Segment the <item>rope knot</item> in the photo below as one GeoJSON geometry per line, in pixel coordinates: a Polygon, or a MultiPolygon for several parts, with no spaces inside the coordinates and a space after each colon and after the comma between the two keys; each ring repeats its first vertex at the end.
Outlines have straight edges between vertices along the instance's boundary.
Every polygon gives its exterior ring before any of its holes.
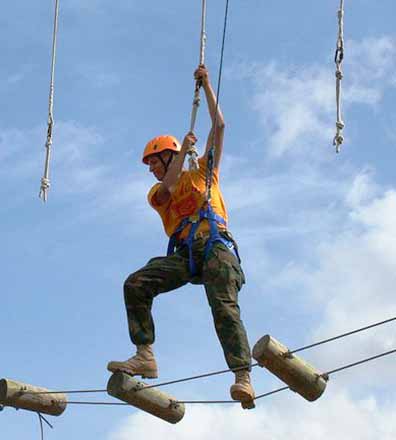
{"type": "Polygon", "coordinates": [[[339,153],[340,151],[340,147],[343,143],[344,142],[344,138],[342,134],[337,134],[334,138],[333,145],[336,146],[336,152],[339,153]]]}
{"type": "Polygon", "coordinates": [[[45,191],[49,190],[50,186],[50,180],[48,178],[44,177],[42,177],[41,182],[41,188],[44,192],[45,191]]]}
{"type": "Polygon", "coordinates": [[[187,151],[187,155],[189,156],[188,160],[189,166],[189,170],[192,171],[196,171],[199,169],[198,158],[198,152],[195,146],[191,146],[187,151]]]}

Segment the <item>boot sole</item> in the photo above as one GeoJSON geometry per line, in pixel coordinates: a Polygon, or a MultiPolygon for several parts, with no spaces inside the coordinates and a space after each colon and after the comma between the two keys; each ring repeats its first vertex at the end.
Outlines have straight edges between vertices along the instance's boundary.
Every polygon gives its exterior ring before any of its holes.
{"type": "Polygon", "coordinates": [[[245,391],[241,390],[232,390],[231,392],[231,396],[233,400],[241,402],[242,408],[247,409],[251,409],[255,408],[255,405],[254,400],[255,396],[245,391]]]}
{"type": "Polygon", "coordinates": [[[154,379],[158,378],[158,373],[154,371],[149,371],[141,372],[127,369],[127,368],[122,369],[122,368],[115,370],[118,371],[123,372],[133,377],[136,376],[141,376],[142,379],[154,379]]]}

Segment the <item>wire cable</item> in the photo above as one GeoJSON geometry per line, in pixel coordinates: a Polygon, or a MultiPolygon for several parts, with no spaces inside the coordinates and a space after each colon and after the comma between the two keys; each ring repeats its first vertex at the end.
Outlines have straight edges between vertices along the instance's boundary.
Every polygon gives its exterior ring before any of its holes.
{"type": "Polygon", "coordinates": [[[37,412],[38,418],[39,418],[40,430],[41,436],[41,440],[44,440],[44,436],[43,421],[52,429],[53,429],[53,425],[47,421],[45,417],[39,412],[37,412]]]}
{"type": "Polygon", "coordinates": [[[378,322],[344,333],[315,343],[296,349],[289,352],[290,354],[294,354],[305,350],[337,340],[351,335],[371,329],[375,327],[383,325],[389,323],[393,321],[396,321],[396,317],[394,317],[378,322]]]}
{"type": "Polygon", "coordinates": [[[37,413],[38,415],[40,428],[41,440],[44,440],[44,432],[43,428],[42,417],[40,413],[37,413]]]}
{"type": "MultiPolygon", "coordinates": [[[[378,359],[396,353],[396,349],[392,349],[392,350],[385,352],[351,363],[342,366],[322,374],[321,377],[326,378],[332,375],[337,373],[378,359]]],[[[228,404],[232,403],[235,404],[239,404],[239,401],[229,400],[177,400],[176,403],[181,404],[228,404]]],[[[128,406],[129,404],[121,402],[94,402],[72,401],[67,404],[84,405],[105,405],[112,406],[110,405],[121,406],[128,406]]],[[[254,400],[258,400],[290,389],[289,385],[279,388],[256,396],[254,400]]]]}
{"type": "MultiPolygon", "coordinates": [[[[396,321],[396,316],[388,319],[381,321],[347,332],[340,334],[336,336],[319,341],[315,343],[292,350],[288,353],[293,354],[319,346],[352,335],[380,326],[396,321]]],[[[247,368],[250,366],[243,366],[236,369],[226,369],[202,374],[164,382],[158,383],[152,385],[148,385],[143,389],[155,388],[168,385],[210,377],[227,373],[233,371],[233,372],[247,368]]],[[[65,394],[100,393],[107,392],[107,389],[87,389],[85,390],[71,390],[39,392],[24,392],[27,394],[65,394]]],[[[252,368],[259,365],[255,363],[251,365],[252,368]]]]}

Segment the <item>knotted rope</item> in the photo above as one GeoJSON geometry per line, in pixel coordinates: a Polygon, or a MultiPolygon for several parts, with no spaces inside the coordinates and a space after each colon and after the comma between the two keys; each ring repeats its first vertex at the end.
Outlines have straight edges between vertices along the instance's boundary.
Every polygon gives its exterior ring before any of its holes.
{"type": "MultiPolygon", "coordinates": [[[[199,64],[204,66],[205,59],[206,37],[206,0],[202,0],[201,32],[200,41],[200,59],[199,64]]],[[[191,117],[190,128],[190,132],[194,132],[197,114],[198,109],[200,105],[200,92],[201,82],[196,80],[195,86],[191,117]]],[[[198,152],[195,146],[192,146],[187,153],[189,157],[188,159],[189,165],[189,170],[196,170],[199,168],[198,161],[198,152]]]]}
{"type": "Polygon", "coordinates": [[[47,201],[49,188],[50,188],[49,171],[51,153],[53,130],[54,123],[53,112],[54,90],[55,63],[56,61],[56,48],[58,24],[59,12],[59,0],[56,0],[55,7],[55,13],[53,34],[52,53],[51,73],[50,86],[49,99],[48,116],[48,120],[47,137],[45,146],[46,150],[46,156],[45,161],[44,174],[41,180],[41,184],[39,196],[45,203],[47,201]]]}
{"type": "Polygon", "coordinates": [[[340,0],[340,8],[338,12],[338,18],[339,28],[336,51],[335,54],[336,74],[336,97],[337,109],[336,134],[333,141],[333,144],[336,148],[336,152],[339,153],[341,144],[343,143],[344,139],[342,132],[345,126],[345,124],[342,119],[341,104],[341,94],[342,90],[341,86],[341,82],[343,78],[342,65],[344,57],[344,0],[340,0]]]}

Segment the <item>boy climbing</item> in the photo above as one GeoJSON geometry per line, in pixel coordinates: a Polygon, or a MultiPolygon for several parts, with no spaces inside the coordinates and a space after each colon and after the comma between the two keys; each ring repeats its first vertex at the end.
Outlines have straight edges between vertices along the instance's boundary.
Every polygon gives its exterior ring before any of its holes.
{"type": "Polygon", "coordinates": [[[152,347],[155,337],[151,311],[153,300],[159,294],[171,291],[188,283],[203,284],[212,313],[216,332],[222,346],[227,364],[235,374],[235,381],[230,390],[232,399],[241,402],[244,408],[254,408],[254,393],[250,380],[251,354],[246,332],[240,317],[238,294],[245,281],[235,242],[227,229],[227,213],[219,185],[219,169],[223,146],[225,124],[222,113],[216,102],[216,98],[205,66],[200,65],[193,75],[204,90],[212,125],[208,138],[204,155],[198,159],[198,169],[187,171],[183,169],[185,158],[196,142],[194,134],[190,132],[185,137],[182,145],[172,136],[158,136],[148,143],[143,154],[143,161],[159,182],[152,187],[148,195],[148,202],[160,215],[165,231],[170,238],[167,256],[153,258],[142,268],[128,277],[124,285],[124,294],[130,337],[137,350],[134,356],[123,362],[112,361],[107,365],[110,372],[120,371],[145,378],[158,378],[158,370],[152,347]]]}

